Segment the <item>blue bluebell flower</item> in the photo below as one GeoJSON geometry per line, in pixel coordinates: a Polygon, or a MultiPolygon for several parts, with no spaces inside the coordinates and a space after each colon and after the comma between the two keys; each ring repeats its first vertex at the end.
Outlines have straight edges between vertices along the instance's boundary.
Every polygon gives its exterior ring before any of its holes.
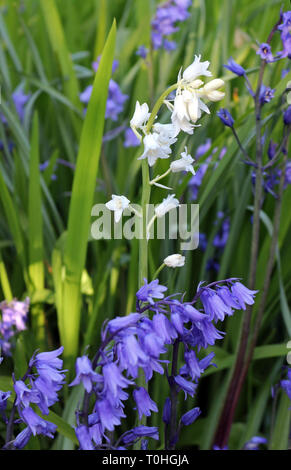
{"type": "Polygon", "coordinates": [[[269,160],[272,160],[276,154],[276,151],[278,144],[276,143],[271,140],[270,140],[267,152],[269,160]]]}
{"type": "Polygon", "coordinates": [[[125,134],[125,139],[123,144],[125,148],[134,147],[140,146],[141,142],[140,141],[136,135],[132,130],[131,128],[127,128],[125,131],[124,136],[125,134]]]}
{"type": "Polygon", "coordinates": [[[104,383],[104,392],[110,394],[114,397],[117,397],[120,389],[126,388],[133,383],[133,382],[125,378],[120,371],[117,365],[113,362],[109,362],[103,366],[102,372],[104,383]]]}
{"type": "Polygon", "coordinates": [[[240,305],[238,301],[235,296],[234,297],[228,287],[224,286],[219,286],[219,287],[216,292],[217,292],[217,295],[221,298],[225,305],[226,305],[231,308],[238,309],[240,308],[240,305]]]}
{"type": "Polygon", "coordinates": [[[291,161],[289,161],[291,160],[287,161],[286,165],[285,176],[285,184],[291,184],[291,161]]]}
{"type": "Polygon", "coordinates": [[[220,228],[218,232],[215,236],[213,240],[213,246],[221,250],[224,249],[228,239],[230,230],[230,220],[227,216],[223,221],[220,228]]]}
{"type": "Polygon", "coordinates": [[[239,76],[245,76],[246,74],[246,72],[244,68],[235,62],[233,58],[231,56],[230,58],[227,65],[223,65],[225,68],[229,70],[235,74],[239,76]]]}
{"type": "Polygon", "coordinates": [[[139,46],[136,52],[136,56],[137,55],[143,58],[144,59],[145,59],[148,53],[148,49],[143,45],[142,45],[140,46],[139,46]]]}
{"type": "Polygon", "coordinates": [[[258,55],[260,55],[261,59],[265,60],[268,63],[275,61],[271,50],[271,46],[267,43],[262,43],[256,53],[258,55]]]}
{"type": "Polygon", "coordinates": [[[116,317],[108,322],[108,329],[111,333],[115,333],[119,331],[120,330],[126,329],[131,326],[134,326],[141,318],[141,314],[137,313],[133,313],[131,314],[126,316],[120,317],[116,317]]]}
{"type": "Polygon", "coordinates": [[[281,31],[281,39],[283,46],[283,50],[281,51],[277,54],[278,58],[284,58],[286,57],[291,58],[291,30],[290,26],[291,20],[291,12],[289,11],[288,11],[283,13],[282,18],[282,22],[283,23],[278,26],[278,30],[281,31]]]}
{"type": "Polygon", "coordinates": [[[98,374],[92,369],[92,364],[90,360],[87,356],[77,357],[76,364],[76,376],[74,380],[70,384],[70,386],[74,386],[82,382],[85,389],[89,394],[93,388],[93,383],[102,380],[102,377],[98,374]]]}
{"type": "Polygon", "coordinates": [[[13,441],[13,446],[17,449],[23,449],[28,443],[32,435],[32,432],[29,427],[27,427],[19,433],[13,441]]]}
{"type": "Polygon", "coordinates": [[[130,430],[123,434],[121,438],[122,442],[126,445],[132,444],[133,443],[138,439],[145,437],[154,438],[152,439],[158,440],[159,438],[158,428],[156,427],[150,427],[142,425],[141,425],[130,430]]]}
{"type": "Polygon", "coordinates": [[[266,444],[268,442],[266,438],[258,436],[255,436],[250,439],[250,440],[246,442],[244,446],[244,450],[259,450],[260,447],[258,446],[266,444]]]}
{"type": "Polygon", "coordinates": [[[196,391],[197,385],[197,384],[186,380],[185,378],[180,375],[178,375],[174,377],[174,379],[176,383],[180,388],[182,391],[183,389],[185,396],[185,400],[187,397],[187,395],[191,395],[189,396],[193,397],[196,391]]]}
{"type": "Polygon", "coordinates": [[[163,48],[168,51],[174,50],[176,47],[176,43],[168,39],[167,36],[171,35],[179,30],[177,23],[185,21],[189,16],[188,8],[191,4],[191,0],[168,0],[158,6],[155,16],[151,23],[152,31],[151,37],[153,49],[158,49],[163,48]]]}
{"type": "MultiPolygon", "coordinates": [[[[118,84],[111,78],[109,82],[108,93],[105,115],[105,119],[110,119],[114,121],[117,121],[119,114],[123,111],[124,105],[128,98],[128,96],[122,93],[120,88],[118,84]]],[[[92,94],[93,86],[89,84],[85,89],[80,95],[80,101],[85,104],[88,104],[92,94]]],[[[93,63],[93,67],[96,72],[100,61],[100,57],[93,63]]],[[[112,74],[116,69],[119,63],[116,61],[114,61],[112,70],[112,74]]]]}
{"type": "Polygon", "coordinates": [[[164,314],[158,313],[154,315],[152,320],[153,322],[154,329],[157,335],[159,335],[164,343],[167,344],[172,344],[174,339],[177,338],[178,334],[176,330],[169,320],[164,314]]]}
{"type": "Polygon", "coordinates": [[[79,442],[80,446],[80,450],[93,450],[95,449],[90,435],[89,430],[86,425],[81,425],[75,428],[75,432],[79,442]]]}
{"type": "Polygon", "coordinates": [[[18,332],[25,330],[28,318],[28,313],[30,301],[28,296],[24,302],[15,299],[10,302],[4,301],[0,303],[0,310],[2,314],[2,318],[0,324],[0,347],[4,355],[11,355],[11,351],[12,347],[13,339],[18,332]]]}
{"type": "Polygon", "coordinates": [[[201,371],[199,363],[199,361],[194,350],[188,350],[190,351],[185,351],[184,356],[185,361],[185,365],[180,369],[180,374],[184,375],[188,375],[193,381],[201,376],[201,371]]]}
{"type": "Polygon", "coordinates": [[[201,301],[202,301],[205,312],[209,317],[210,320],[214,320],[216,322],[219,320],[223,321],[226,315],[229,316],[233,314],[233,310],[227,305],[223,301],[217,294],[214,290],[208,288],[204,288],[200,296],[201,301]]]}
{"type": "Polygon", "coordinates": [[[11,396],[11,391],[9,391],[5,392],[0,390],[0,411],[4,411],[6,409],[7,403],[8,398],[11,396]]]}
{"type": "Polygon", "coordinates": [[[25,407],[29,406],[31,402],[32,403],[38,403],[40,400],[39,392],[36,390],[32,388],[27,387],[23,381],[19,380],[14,383],[14,388],[16,395],[16,405],[20,405],[21,404],[25,407]]]}
{"type": "Polygon", "coordinates": [[[236,282],[232,285],[231,289],[232,293],[237,300],[239,304],[241,309],[245,310],[246,309],[246,305],[252,305],[254,304],[254,300],[255,294],[259,291],[255,290],[251,290],[249,289],[241,283],[240,282],[236,282]]]}
{"type": "Polygon", "coordinates": [[[94,409],[98,414],[100,422],[102,426],[102,429],[106,430],[113,431],[116,426],[120,425],[121,421],[121,418],[125,418],[126,416],[121,406],[117,407],[112,405],[109,400],[105,398],[106,399],[97,400],[94,409]]]}
{"type": "Polygon", "coordinates": [[[161,299],[165,298],[163,293],[167,290],[167,287],[160,285],[159,286],[159,281],[158,279],[154,280],[149,283],[148,283],[146,279],[144,279],[144,284],[138,291],[136,295],[137,299],[141,301],[142,302],[148,302],[153,305],[154,305],[154,299],[161,299]]]}
{"type": "Polygon", "coordinates": [[[224,108],[221,108],[217,113],[217,115],[221,120],[224,125],[232,128],[234,123],[234,120],[228,110],[224,108]]]}
{"type": "Polygon", "coordinates": [[[37,370],[39,376],[52,383],[55,387],[62,385],[65,381],[64,370],[61,370],[63,365],[63,360],[57,357],[62,354],[64,348],[62,346],[54,351],[40,353],[38,354],[30,360],[29,366],[32,367],[34,366],[37,370]]]}
{"type": "Polygon", "coordinates": [[[28,101],[30,97],[30,94],[25,94],[22,89],[21,87],[13,92],[12,97],[17,113],[21,122],[22,120],[23,122],[25,110],[25,106],[28,101]]]}
{"type": "Polygon", "coordinates": [[[283,115],[284,124],[286,125],[290,125],[291,123],[291,106],[289,106],[285,111],[283,115]]]}
{"type": "Polygon", "coordinates": [[[5,423],[9,422],[8,421],[5,412],[7,406],[7,402],[9,398],[11,395],[11,391],[9,391],[5,392],[0,390],[0,416],[4,422],[5,423]]]}
{"type": "Polygon", "coordinates": [[[224,335],[224,332],[218,331],[208,318],[204,319],[192,325],[191,330],[185,330],[183,337],[183,341],[188,344],[192,346],[197,346],[198,352],[202,348],[206,349],[209,346],[213,346],[217,340],[222,339],[224,335]]]}
{"type": "Polygon", "coordinates": [[[181,420],[182,424],[186,426],[190,425],[200,416],[201,412],[200,408],[198,407],[196,407],[194,408],[182,415],[181,420]]]}
{"type": "Polygon", "coordinates": [[[144,387],[141,387],[136,389],[133,391],[133,395],[137,408],[140,421],[143,415],[147,416],[151,416],[151,411],[158,412],[158,409],[156,404],[150,397],[147,391],[144,387]]]}
{"type": "Polygon", "coordinates": [[[27,425],[30,430],[34,436],[39,434],[47,436],[53,439],[57,426],[52,423],[45,420],[35,413],[31,407],[25,407],[20,411],[20,415],[23,420],[27,425]]]}
{"type": "Polygon", "coordinates": [[[285,391],[291,401],[291,368],[288,368],[287,371],[287,378],[281,381],[280,384],[283,390],[285,391]]]}
{"type": "Polygon", "coordinates": [[[266,87],[263,83],[260,90],[260,94],[259,96],[260,102],[262,105],[266,103],[269,103],[274,97],[275,89],[271,89],[270,87],[266,87]]]}

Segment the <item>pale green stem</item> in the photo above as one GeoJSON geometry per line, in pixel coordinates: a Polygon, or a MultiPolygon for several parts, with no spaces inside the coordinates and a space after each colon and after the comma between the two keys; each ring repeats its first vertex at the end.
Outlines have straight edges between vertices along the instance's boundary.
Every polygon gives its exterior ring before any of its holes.
{"type": "Polygon", "coordinates": [[[151,180],[149,184],[152,185],[156,183],[158,181],[162,179],[168,175],[171,171],[170,167],[164,174],[160,175],[157,176],[157,177],[152,180],[151,180]]]}
{"type": "Polygon", "coordinates": [[[148,241],[149,238],[149,233],[152,226],[157,217],[156,213],[152,218],[148,225],[147,224],[146,231],[146,235],[148,241]]]}
{"type": "Polygon", "coordinates": [[[148,121],[146,128],[146,133],[149,133],[154,123],[154,121],[159,110],[167,96],[178,87],[178,84],[176,82],[175,84],[169,87],[160,97],[157,101],[153,109],[148,121]]]}
{"type": "Polygon", "coordinates": [[[127,207],[136,215],[140,218],[142,217],[142,214],[138,212],[135,208],[130,205],[127,207]]]}
{"type": "MultiPolygon", "coordinates": [[[[139,242],[139,287],[143,286],[144,278],[148,279],[148,251],[147,228],[147,205],[150,203],[151,187],[149,175],[149,166],[147,161],[145,158],[142,162],[142,190],[141,203],[143,220],[142,227],[142,236],[139,242]]],[[[164,101],[169,94],[178,87],[177,83],[167,89],[159,98],[154,106],[146,127],[146,135],[150,132],[157,114],[164,101]]],[[[147,385],[143,376],[138,378],[138,385],[147,388],[147,385]]],[[[143,417],[141,424],[145,425],[146,421],[145,417],[143,417]]],[[[133,449],[137,450],[137,445],[135,445],[133,449]]]]}
{"type": "Polygon", "coordinates": [[[154,274],[153,279],[154,281],[158,276],[159,274],[166,265],[165,263],[162,263],[159,268],[158,268],[154,274]]]}

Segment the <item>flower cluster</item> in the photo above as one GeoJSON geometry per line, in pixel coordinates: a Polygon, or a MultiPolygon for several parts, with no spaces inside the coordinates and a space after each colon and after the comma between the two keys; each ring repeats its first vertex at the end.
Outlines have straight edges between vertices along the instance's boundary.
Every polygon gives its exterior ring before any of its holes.
{"type": "MultiPolygon", "coordinates": [[[[14,404],[18,411],[19,417],[16,423],[23,423],[26,427],[13,439],[6,443],[6,448],[13,448],[22,449],[27,443],[32,435],[41,435],[53,438],[56,430],[57,426],[51,422],[43,419],[35,409],[36,405],[42,414],[49,415],[49,408],[58,401],[58,394],[64,383],[65,379],[64,370],[62,370],[63,362],[59,357],[63,351],[63,347],[61,347],[54,351],[41,353],[33,355],[29,363],[28,370],[22,378],[14,381],[14,389],[16,397],[14,404]]],[[[3,392],[0,392],[0,396],[3,398],[3,392]]],[[[6,393],[4,400],[8,398],[6,393]]]]}
{"type": "Polygon", "coordinates": [[[278,27],[279,32],[280,30],[282,44],[283,46],[283,50],[277,54],[279,58],[284,58],[288,57],[290,60],[291,56],[291,11],[288,11],[282,14],[282,22],[278,27]]]}
{"type": "MultiPolygon", "coordinates": [[[[205,286],[200,282],[193,302],[185,302],[176,298],[178,294],[165,297],[167,287],[159,284],[157,279],[148,283],[145,278],[144,284],[137,292],[136,312],[124,317],[117,317],[104,325],[102,333],[102,344],[92,362],[87,356],[79,357],[76,362],[76,377],[70,385],[75,386],[82,383],[86,391],[83,407],[77,414],[78,419],[76,434],[80,443],[80,448],[88,450],[104,448],[119,449],[128,447],[144,436],[159,439],[158,429],[140,425],[110,441],[107,431],[113,432],[121,423],[121,419],[126,417],[126,403],[130,397],[129,388],[140,420],[144,416],[148,417],[158,410],[156,403],[152,400],[145,386],[137,385],[136,381],[143,370],[146,383],[152,379],[154,372],[162,375],[166,371],[170,389],[184,392],[185,397],[195,395],[199,378],[212,363],[214,352],[199,359],[198,354],[201,348],[205,349],[223,337],[224,333],[218,330],[213,324],[227,316],[232,315],[235,310],[240,310],[253,303],[256,291],[251,291],[236,279],[230,279],[205,286]],[[183,345],[185,363],[170,376],[168,369],[168,362],[166,354],[170,346],[176,347],[183,345]],[[93,410],[89,410],[89,399],[94,396],[93,410]],[[202,307],[193,307],[200,302],[202,307]]],[[[200,415],[200,409],[196,407],[181,416],[179,427],[191,424],[200,415]]],[[[167,398],[164,409],[163,416],[164,423],[169,426],[173,400],[167,398]]]]}
{"type": "MultiPolygon", "coordinates": [[[[169,0],[159,5],[154,18],[151,23],[152,29],[151,37],[153,50],[155,50],[163,48],[168,51],[173,51],[176,47],[176,42],[168,39],[168,37],[179,30],[177,23],[184,22],[189,16],[188,8],[191,4],[191,0],[169,0]]],[[[146,52],[143,47],[138,50],[139,55],[145,57],[146,52]]]]}
{"type": "MultiPolygon", "coordinates": [[[[119,114],[123,111],[124,105],[128,98],[128,96],[122,93],[120,88],[118,84],[112,79],[110,79],[109,84],[108,92],[108,96],[106,106],[105,119],[110,119],[113,121],[117,121],[119,114]]],[[[88,104],[92,93],[93,85],[89,85],[80,95],[80,101],[83,103],[88,104]]],[[[95,61],[92,65],[95,72],[97,71],[100,61],[100,57],[95,61]]],[[[112,73],[114,73],[118,66],[118,61],[113,61],[112,73]]]]}
{"type": "Polygon", "coordinates": [[[24,302],[15,299],[10,302],[4,301],[0,303],[0,309],[2,317],[0,323],[0,348],[3,354],[7,355],[11,355],[11,350],[12,340],[16,333],[22,331],[26,329],[26,325],[30,300],[27,297],[24,302]]]}
{"type": "MultiPolygon", "coordinates": [[[[291,58],[291,11],[281,12],[279,21],[274,27],[269,37],[268,42],[261,43],[256,53],[262,59],[261,69],[263,73],[265,65],[287,57],[291,58]],[[276,31],[280,32],[281,38],[283,45],[283,50],[273,56],[270,43],[273,35],[276,31]]],[[[279,186],[282,170],[279,165],[275,166],[279,159],[281,154],[286,155],[286,135],[280,145],[270,140],[267,148],[268,162],[261,167],[261,180],[265,193],[268,193],[277,199],[276,187],[279,186]]],[[[248,78],[246,70],[231,57],[228,62],[224,67],[240,77],[244,77],[248,91],[255,101],[255,106],[259,103],[259,108],[258,112],[260,113],[263,106],[274,98],[276,90],[259,81],[258,90],[254,90],[248,78]]],[[[225,126],[231,128],[238,143],[246,158],[244,162],[252,166],[257,169],[257,165],[247,156],[247,152],[243,147],[234,128],[234,120],[227,109],[221,108],[217,114],[225,126]]],[[[283,113],[284,126],[289,127],[291,123],[291,107],[289,106],[283,113]]],[[[287,161],[285,170],[286,174],[284,183],[284,187],[290,183],[290,161],[287,161]]],[[[252,182],[254,186],[256,181],[257,171],[252,171],[252,182]]],[[[261,147],[264,148],[265,138],[263,135],[261,147]]],[[[283,72],[288,73],[288,69],[283,72]]]]}
{"type": "MultiPolygon", "coordinates": [[[[168,159],[172,152],[172,146],[177,140],[180,130],[192,135],[197,121],[201,116],[202,112],[211,113],[203,100],[218,101],[224,97],[224,93],[218,90],[223,86],[224,82],[219,79],[214,79],[206,84],[198,77],[203,76],[210,77],[211,73],[208,69],[209,61],[201,62],[201,56],[195,56],[193,63],[182,72],[179,73],[177,83],[170,88],[176,89],[176,94],[172,101],[168,95],[168,99],[162,100],[160,106],[164,102],[171,111],[171,122],[164,124],[157,122],[151,122],[153,117],[149,110],[147,103],[140,104],[138,100],[130,124],[133,133],[129,137],[129,147],[133,136],[144,144],[143,154],[137,159],[142,160],[147,159],[149,166],[154,166],[158,159],[168,159]]],[[[181,153],[180,158],[171,162],[168,170],[163,175],[155,177],[149,184],[158,186],[167,189],[172,189],[159,183],[160,180],[170,173],[189,172],[196,178],[195,171],[193,167],[194,160],[185,146],[185,151],[181,153]]],[[[130,201],[124,196],[112,195],[112,200],[107,203],[107,207],[115,213],[115,222],[119,221],[125,208],[130,208],[130,201]]],[[[154,218],[149,224],[149,229],[156,217],[160,217],[173,208],[178,206],[179,202],[174,195],[170,195],[156,208],[154,218]]]]}
{"type": "MultiPolygon", "coordinates": [[[[143,368],[147,381],[151,378],[154,371],[164,373],[159,357],[165,350],[160,339],[154,333],[150,336],[148,332],[152,327],[151,320],[146,321],[139,312],[123,317],[117,317],[107,323],[102,332],[102,345],[92,363],[87,356],[79,357],[76,362],[76,377],[70,385],[74,386],[82,382],[88,397],[93,395],[95,399],[92,412],[84,405],[83,410],[77,413],[78,423],[75,431],[80,444],[80,448],[84,450],[92,450],[96,448],[104,448],[121,449],[133,444],[144,436],[158,439],[158,428],[140,425],[125,433],[115,442],[111,442],[105,433],[114,431],[115,427],[121,424],[121,419],[126,417],[125,410],[125,403],[129,398],[128,387],[134,385],[132,397],[136,404],[137,411],[140,419],[144,415],[149,417],[152,411],[158,411],[156,405],[144,387],[137,386],[134,381],[139,375],[139,369],[143,368]],[[148,333],[148,341],[144,341],[148,333]]],[[[84,404],[89,402],[85,399],[84,404]]]]}

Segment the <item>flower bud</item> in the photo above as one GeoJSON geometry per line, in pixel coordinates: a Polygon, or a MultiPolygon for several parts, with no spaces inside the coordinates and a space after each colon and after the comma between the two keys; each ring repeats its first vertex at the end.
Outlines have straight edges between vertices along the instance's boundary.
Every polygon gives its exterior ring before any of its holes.
{"type": "Polygon", "coordinates": [[[169,256],[164,259],[164,264],[169,267],[175,268],[184,266],[185,262],[185,257],[179,254],[174,254],[169,256]]]}

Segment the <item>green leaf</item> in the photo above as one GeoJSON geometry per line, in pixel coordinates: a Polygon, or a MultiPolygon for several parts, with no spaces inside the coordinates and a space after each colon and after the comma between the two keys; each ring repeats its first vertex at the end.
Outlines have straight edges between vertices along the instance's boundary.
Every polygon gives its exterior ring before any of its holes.
{"type": "MultiPolygon", "coordinates": [[[[82,109],[80,100],[79,99],[79,87],[74,68],[72,58],[67,46],[66,39],[60,18],[56,4],[54,0],[42,0],[40,2],[44,17],[52,48],[57,56],[63,76],[63,81],[64,89],[68,99],[72,102],[75,107],[80,110],[82,109]]],[[[78,136],[79,134],[81,122],[72,113],[72,119],[78,136]]]]}
{"type": "Polygon", "coordinates": [[[93,201],[101,147],[109,80],[111,76],[115,42],[116,26],[114,21],[103,51],[100,63],[95,78],[91,97],[88,107],[82,131],[74,178],[69,212],[68,231],[64,255],[65,273],[65,279],[63,289],[63,334],[62,341],[65,357],[73,357],[77,354],[80,320],[80,306],[81,301],[80,290],[81,276],[84,268],[89,234],[91,212],[93,201]]]}
{"type": "Polygon", "coordinates": [[[269,447],[269,450],[288,450],[288,442],[290,431],[291,415],[290,404],[290,400],[286,393],[282,391],[279,403],[276,419],[275,425],[272,434],[269,447]]]}

